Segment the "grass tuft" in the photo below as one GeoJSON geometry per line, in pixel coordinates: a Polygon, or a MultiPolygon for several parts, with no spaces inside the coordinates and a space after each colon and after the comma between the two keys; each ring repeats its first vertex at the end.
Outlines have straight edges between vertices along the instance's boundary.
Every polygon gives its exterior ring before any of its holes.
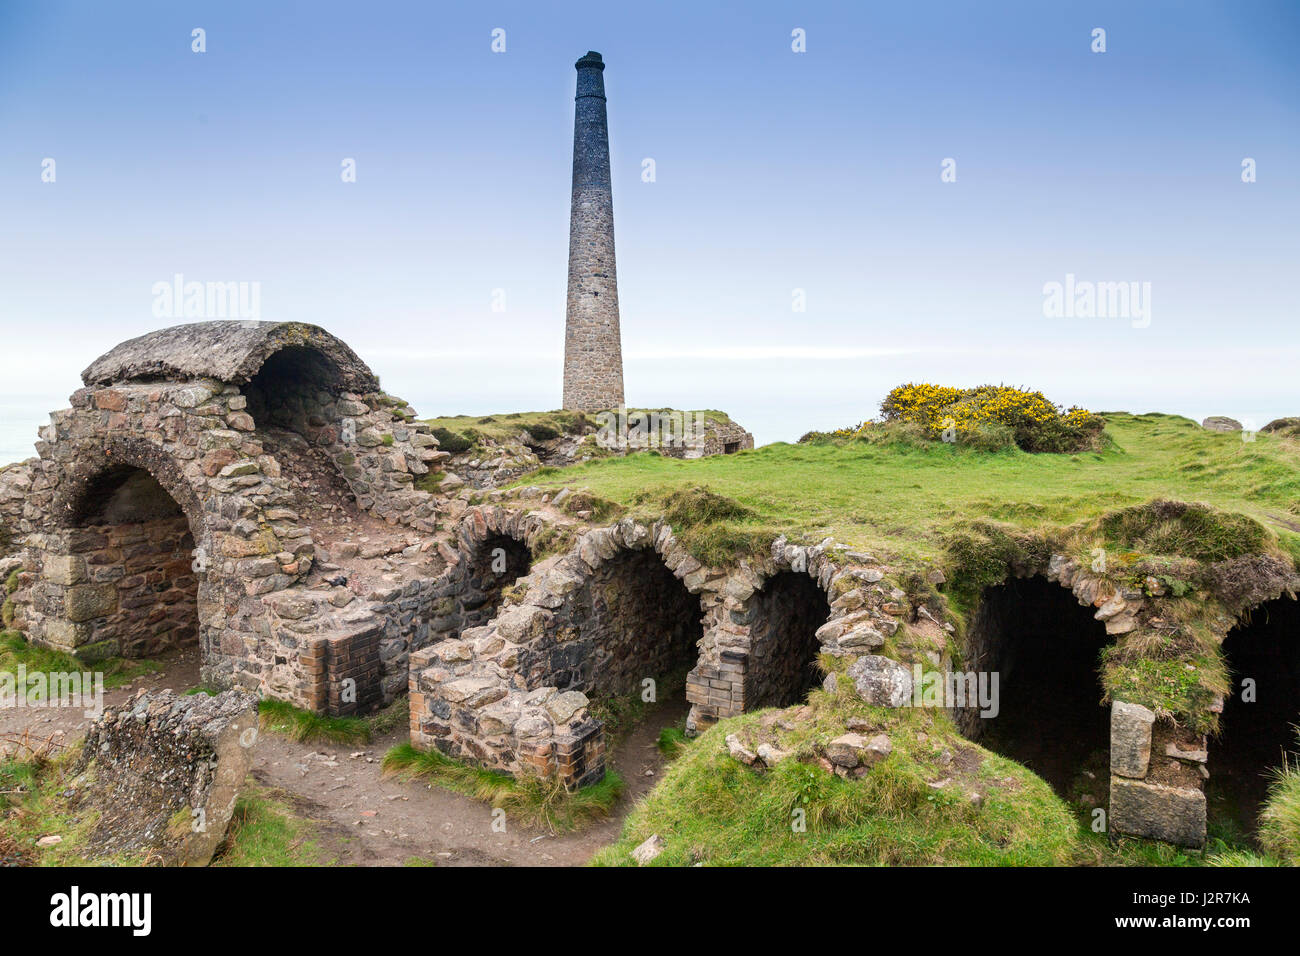
{"type": "Polygon", "coordinates": [[[300,742],[316,741],[343,744],[355,744],[368,743],[371,738],[371,727],[365,718],[324,716],[307,711],[280,700],[266,698],[259,701],[259,721],[262,728],[300,742]]]}
{"type": "Polygon", "coordinates": [[[609,770],[600,783],[575,791],[569,791],[555,778],[531,776],[516,777],[458,762],[437,751],[420,751],[407,742],[394,747],[384,756],[383,773],[405,779],[422,779],[505,810],[508,816],[526,828],[545,830],[552,833],[573,830],[608,814],[623,792],[625,782],[615,773],[609,770]]]}

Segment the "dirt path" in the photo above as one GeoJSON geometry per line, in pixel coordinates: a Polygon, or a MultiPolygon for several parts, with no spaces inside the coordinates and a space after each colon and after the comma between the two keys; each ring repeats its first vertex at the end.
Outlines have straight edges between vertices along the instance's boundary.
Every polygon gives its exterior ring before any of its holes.
{"type": "MultiPolygon", "coordinates": [[[[82,737],[90,720],[84,707],[0,708],[0,739],[29,733],[34,740],[52,739],[56,744],[67,745],[82,737]]],[[[164,668],[157,673],[140,676],[128,684],[104,692],[103,706],[116,706],[134,697],[142,689],[150,690],[169,689],[181,693],[199,684],[200,658],[199,648],[195,645],[179,649],[157,658],[164,668]]],[[[13,747],[0,740],[0,756],[12,751],[13,747]]],[[[86,669],[93,671],[93,665],[86,669]]]]}
{"type": "MultiPolygon", "coordinates": [[[[378,866],[401,865],[414,858],[444,866],[563,866],[584,864],[597,850],[617,840],[623,818],[660,777],[664,763],[656,744],[661,728],[683,723],[688,705],[683,701],[659,706],[612,751],[611,763],[625,779],[626,791],[609,818],[575,833],[553,835],[516,826],[507,818],[505,832],[493,832],[490,805],[417,781],[406,782],[381,776],[381,761],[386,750],[407,739],[405,729],[379,738],[364,746],[295,742],[268,732],[258,741],[252,775],[259,784],[276,789],[297,814],[314,822],[316,839],[327,857],[342,865],[378,866]]],[[[78,708],[0,709],[0,737],[30,733],[33,739],[54,738],[56,743],[71,744],[84,734],[90,719],[78,708]]],[[[142,690],[171,689],[180,693],[199,684],[199,650],[191,646],[161,657],[162,671],[138,678],[128,685],[105,692],[105,707],[124,703],[142,690]]]]}
{"type": "Polygon", "coordinates": [[[403,781],[382,777],[379,764],[388,748],[407,739],[404,732],[377,739],[364,749],[342,745],[300,744],[270,735],[260,740],[253,770],[256,781],[288,793],[298,812],[319,822],[318,837],[327,855],[336,856],[339,864],[368,866],[401,865],[412,858],[452,866],[512,865],[541,866],[582,865],[600,848],[617,840],[625,814],[659,779],[664,763],[656,744],[660,729],[685,719],[685,703],[658,708],[613,751],[611,762],[626,781],[626,790],[609,819],[574,833],[551,835],[506,823],[505,832],[493,832],[491,806],[419,781],[403,781]]]}

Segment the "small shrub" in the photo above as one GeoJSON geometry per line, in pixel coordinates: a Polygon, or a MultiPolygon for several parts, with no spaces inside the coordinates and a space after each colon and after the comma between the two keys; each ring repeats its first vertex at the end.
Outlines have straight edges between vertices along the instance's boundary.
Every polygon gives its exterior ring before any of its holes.
{"type": "Polygon", "coordinates": [[[1101,416],[1077,407],[1065,409],[1052,403],[1040,392],[1004,386],[987,385],[965,390],[952,387],[909,383],[892,389],[880,405],[883,422],[906,422],[922,426],[930,440],[949,440],[987,450],[1001,450],[1013,444],[1027,452],[1076,452],[1098,447],[1105,423],[1101,416]]]}
{"type": "Polygon", "coordinates": [[[561,507],[565,512],[574,515],[580,512],[590,512],[590,520],[597,523],[605,523],[620,517],[625,513],[625,509],[620,505],[602,497],[597,496],[586,490],[580,490],[570,495],[563,503],[561,507]]]}
{"type": "Polygon", "coordinates": [[[431,428],[431,434],[438,439],[440,449],[453,454],[458,454],[467,451],[473,446],[473,442],[464,435],[441,427],[431,428]]]}
{"type": "Polygon", "coordinates": [[[552,440],[560,437],[561,433],[559,430],[545,423],[531,423],[523,426],[524,430],[534,440],[539,442],[552,440]]]}
{"type": "Polygon", "coordinates": [[[1218,511],[1204,505],[1158,499],[1147,503],[1110,512],[1101,518],[1099,528],[1106,540],[1122,547],[1151,554],[1174,554],[1206,562],[1224,561],[1264,551],[1270,536],[1262,524],[1244,515],[1218,511]]]}

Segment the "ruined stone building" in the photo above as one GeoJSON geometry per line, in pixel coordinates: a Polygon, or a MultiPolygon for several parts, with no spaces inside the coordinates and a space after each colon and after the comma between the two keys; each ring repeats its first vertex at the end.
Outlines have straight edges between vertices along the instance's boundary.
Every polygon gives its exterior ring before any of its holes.
{"type": "MultiPolygon", "coordinates": [[[[925,601],[916,570],[824,540],[775,541],[724,566],[705,566],[666,520],[594,521],[591,510],[569,510],[574,489],[476,487],[445,472],[450,455],[410,406],[380,389],[378,378],[347,345],[320,327],[290,322],[212,321],[161,330],[122,343],[88,366],[68,408],[52,412],[31,460],[0,470],[0,557],[10,562],[4,621],[33,642],[75,654],[84,661],[157,656],[180,646],[198,646],[205,684],[255,692],[322,714],[361,714],[407,695],[412,743],[504,772],[554,774],[571,787],[595,782],[605,771],[605,732],[591,701],[634,692],[647,680],[678,675],[690,733],[751,709],[800,703],[822,681],[818,655],[849,659],[859,695],[878,706],[909,706],[913,666],[952,671],[956,627],[925,601]]],[[[1111,829],[1197,846],[1205,840],[1209,741],[1163,714],[1117,699],[1103,709],[1096,657],[1117,635],[1148,631],[1152,645],[1163,639],[1171,598],[1162,588],[1118,587],[1062,554],[1044,555],[981,593],[960,653],[988,668],[1023,675],[1007,686],[1001,730],[1009,753],[1054,782],[1066,779],[1090,753],[1109,752],[1111,829]]],[[[565,408],[603,410],[623,403],[602,58],[591,52],[579,60],[565,374],[565,408]]],[[[1293,700],[1300,693],[1293,569],[1214,622],[1234,664],[1268,677],[1270,700],[1293,700]]],[[[1277,736],[1288,732],[1286,712],[1218,702],[1226,726],[1221,763],[1252,786],[1277,736]]],[[[683,457],[738,451],[754,442],[740,427],[719,419],[683,457]]],[[[974,739],[991,728],[958,711],[957,722],[974,739]]]]}

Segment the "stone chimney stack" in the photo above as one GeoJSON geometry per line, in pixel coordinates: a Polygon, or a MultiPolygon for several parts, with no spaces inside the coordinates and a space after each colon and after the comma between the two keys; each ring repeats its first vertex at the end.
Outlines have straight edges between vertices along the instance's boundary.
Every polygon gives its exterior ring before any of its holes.
{"type": "Polygon", "coordinates": [[[603,72],[605,66],[599,53],[589,52],[575,63],[577,74],[571,202],[571,217],[567,295],[563,402],[563,408],[590,412],[619,407],[624,401],[619,310],[617,288],[608,133],[603,72]]]}

